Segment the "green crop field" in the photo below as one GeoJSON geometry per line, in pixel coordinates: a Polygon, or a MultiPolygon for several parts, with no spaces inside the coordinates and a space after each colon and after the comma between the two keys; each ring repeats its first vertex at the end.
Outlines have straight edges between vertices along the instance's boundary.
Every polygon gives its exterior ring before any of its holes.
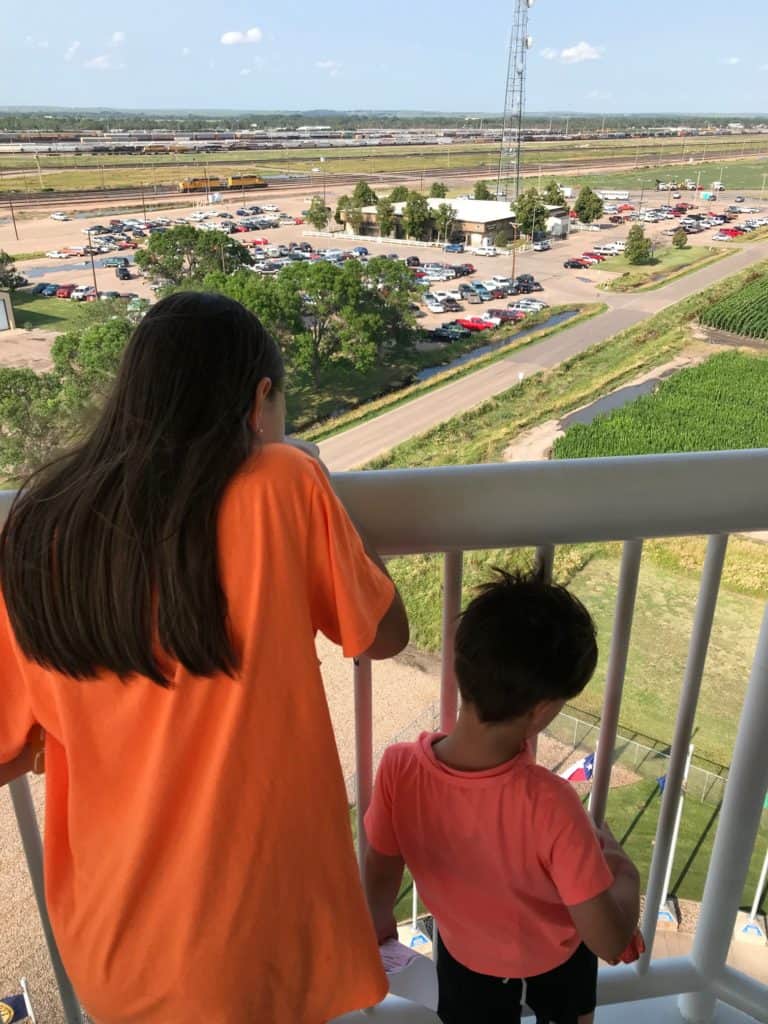
{"type": "Polygon", "coordinates": [[[656,393],[647,395],[588,424],[576,424],[554,444],[553,457],[561,459],[693,451],[704,451],[768,447],[768,359],[735,351],[715,355],[702,365],[681,372],[661,384],[656,393]]]}
{"type": "Polygon", "coordinates": [[[768,276],[757,280],[728,296],[712,306],[700,316],[701,322],[716,329],[732,332],[752,338],[768,339],[768,276]]]}

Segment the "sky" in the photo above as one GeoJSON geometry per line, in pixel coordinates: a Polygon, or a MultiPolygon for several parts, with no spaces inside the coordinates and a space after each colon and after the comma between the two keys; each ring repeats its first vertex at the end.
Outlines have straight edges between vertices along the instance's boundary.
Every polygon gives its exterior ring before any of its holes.
{"type": "MultiPolygon", "coordinates": [[[[137,108],[250,109],[255,110],[350,109],[497,112],[503,108],[507,50],[514,0],[483,0],[469,8],[456,0],[389,0],[372,6],[357,0],[285,0],[266,4],[233,0],[134,0],[121,4],[97,3],[93,0],[40,0],[14,6],[0,36],[0,104],[137,108]]],[[[741,113],[768,113],[768,3],[764,0],[743,0],[730,4],[705,0],[685,5],[663,0],[595,0],[585,5],[566,0],[536,0],[530,12],[527,111],[741,113]]]]}

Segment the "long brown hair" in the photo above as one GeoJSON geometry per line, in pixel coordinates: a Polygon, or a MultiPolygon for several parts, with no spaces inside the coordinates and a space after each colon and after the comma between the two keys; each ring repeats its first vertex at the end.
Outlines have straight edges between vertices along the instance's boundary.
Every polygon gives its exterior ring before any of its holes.
{"type": "Polygon", "coordinates": [[[225,486],[253,452],[256,439],[249,419],[258,382],[268,376],[279,390],[285,375],[280,350],[255,316],[235,301],[219,295],[185,291],[161,300],[147,314],[129,340],[111,393],[92,432],[80,445],[33,475],[18,493],[0,538],[0,581],[13,630],[26,657],[77,679],[91,678],[102,668],[126,678],[138,674],[165,686],[170,684],[158,661],[157,646],[194,674],[234,673],[237,665],[228,630],[226,599],[219,580],[217,549],[217,514],[225,486]]]}

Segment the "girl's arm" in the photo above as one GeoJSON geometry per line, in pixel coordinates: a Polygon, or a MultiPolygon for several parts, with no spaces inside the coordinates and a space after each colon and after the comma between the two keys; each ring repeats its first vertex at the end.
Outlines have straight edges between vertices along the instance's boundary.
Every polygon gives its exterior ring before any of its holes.
{"type": "Polygon", "coordinates": [[[0,786],[4,786],[25,774],[33,770],[36,754],[37,752],[28,744],[23,749],[21,753],[12,761],[0,765],[0,786]]]}
{"type": "Polygon", "coordinates": [[[394,916],[394,908],[402,879],[404,862],[401,856],[387,856],[379,853],[370,846],[367,847],[364,869],[364,885],[367,900],[379,944],[391,938],[397,939],[397,927],[394,916]]]}

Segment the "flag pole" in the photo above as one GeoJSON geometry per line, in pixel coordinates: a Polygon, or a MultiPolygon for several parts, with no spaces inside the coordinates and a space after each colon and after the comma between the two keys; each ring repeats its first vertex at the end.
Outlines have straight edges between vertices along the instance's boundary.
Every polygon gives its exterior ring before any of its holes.
{"type": "Polygon", "coordinates": [[[768,848],[766,852],[757,886],[753,903],[750,912],[749,918],[750,922],[754,922],[758,914],[762,895],[768,876],[768,848]]]}
{"type": "Polygon", "coordinates": [[[674,860],[681,822],[684,803],[685,789],[690,768],[694,745],[690,743],[684,771],[670,848],[668,856],[666,870],[659,909],[659,913],[665,912],[674,860]]]}

